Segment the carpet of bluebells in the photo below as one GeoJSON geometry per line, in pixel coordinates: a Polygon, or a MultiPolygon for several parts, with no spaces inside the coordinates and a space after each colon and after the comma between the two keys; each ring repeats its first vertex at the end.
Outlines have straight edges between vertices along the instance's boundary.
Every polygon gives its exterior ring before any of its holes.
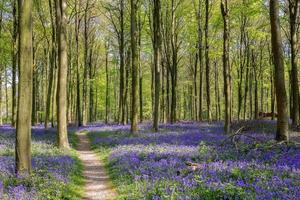
{"type": "Polygon", "coordinates": [[[0,126],[0,199],[18,200],[41,199],[74,199],[73,195],[75,196],[77,188],[76,184],[80,185],[81,167],[79,162],[76,158],[75,154],[71,152],[63,152],[55,147],[55,143],[56,135],[54,130],[45,131],[42,127],[34,127],[32,133],[32,175],[26,178],[16,177],[15,172],[14,146],[15,140],[15,129],[8,126],[0,126]]]}
{"type": "Polygon", "coordinates": [[[264,200],[279,199],[300,199],[300,146],[295,141],[299,141],[299,136],[292,137],[290,144],[278,144],[273,140],[275,123],[270,121],[253,121],[233,124],[233,128],[237,129],[242,126],[247,126],[242,133],[233,137],[224,134],[222,123],[181,123],[174,125],[161,125],[159,134],[151,131],[151,126],[146,124],[140,126],[139,136],[135,137],[130,135],[128,126],[91,126],[86,128],[92,141],[93,147],[101,153],[102,158],[106,160],[108,169],[111,177],[118,190],[120,199],[151,199],[155,200],[166,199],[186,200],[193,199],[260,199],[264,200]],[[196,163],[194,168],[190,167],[187,163],[196,163]]]}

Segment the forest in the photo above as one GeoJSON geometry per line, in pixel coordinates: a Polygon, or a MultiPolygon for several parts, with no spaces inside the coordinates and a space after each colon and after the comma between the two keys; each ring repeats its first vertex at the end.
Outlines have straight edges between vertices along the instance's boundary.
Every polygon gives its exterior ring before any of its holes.
{"type": "Polygon", "coordinates": [[[300,103],[298,67],[300,63],[300,0],[0,0],[0,200],[53,200],[68,199],[107,200],[111,199],[138,200],[229,200],[233,199],[292,200],[300,199],[300,103]]]}

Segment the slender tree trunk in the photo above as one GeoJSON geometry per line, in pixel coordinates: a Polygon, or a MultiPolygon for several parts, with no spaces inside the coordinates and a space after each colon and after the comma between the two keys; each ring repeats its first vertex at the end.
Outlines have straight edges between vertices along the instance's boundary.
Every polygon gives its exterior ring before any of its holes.
{"type": "Polygon", "coordinates": [[[137,28],[137,0],[132,0],[130,1],[131,5],[131,55],[132,61],[131,59],[132,69],[132,98],[131,119],[131,131],[133,134],[137,134],[138,128],[138,92],[137,88],[138,80],[137,82],[138,69],[137,48],[137,37],[138,33],[137,28]]]}
{"type": "Polygon", "coordinates": [[[14,0],[13,3],[13,26],[12,45],[12,113],[11,122],[12,126],[15,126],[16,124],[16,120],[17,102],[17,85],[16,81],[17,77],[17,66],[18,52],[17,47],[18,31],[17,26],[18,28],[17,19],[17,0],[14,0]]]}
{"type": "Polygon", "coordinates": [[[289,140],[288,129],[287,94],[286,93],[285,82],[284,59],[280,26],[279,17],[279,4],[278,0],[270,0],[270,17],[272,41],[272,50],[274,59],[275,71],[275,82],[277,102],[278,119],[277,124],[276,141],[285,141],[289,140]]]}
{"type": "Polygon", "coordinates": [[[5,72],[4,70],[5,80],[5,108],[6,118],[5,122],[8,123],[9,121],[9,109],[8,100],[9,102],[8,97],[8,68],[9,67],[5,66],[5,72]]]}
{"type": "MultiPolygon", "coordinates": [[[[45,120],[45,125],[44,123],[45,129],[48,129],[48,124],[50,116],[51,106],[52,93],[53,89],[54,81],[54,76],[56,65],[56,31],[54,19],[53,12],[52,0],[50,0],[48,1],[49,5],[50,15],[51,20],[52,36],[51,50],[50,57],[50,64],[49,81],[47,93],[46,107],[45,120]]],[[[53,100],[52,103],[53,105],[53,100]]]]}
{"type": "Polygon", "coordinates": [[[124,4],[124,0],[120,0],[120,27],[119,42],[119,46],[120,66],[120,75],[119,102],[119,112],[118,122],[121,122],[124,126],[125,122],[125,103],[126,105],[125,98],[125,63],[124,50],[125,46],[124,23],[124,12],[125,8],[124,4]]]}
{"type": "Polygon", "coordinates": [[[76,49],[76,111],[77,123],[78,127],[81,127],[83,125],[81,108],[82,108],[81,100],[80,85],[80,67],[79,44],[79,35],[80,23],[79,14],[79,10],[81,3],[81,1],[76,0],[75,5],[75,10],[76,14],[75,19],[75,31],[76,49]]]}
{"type": "Polygon", "coordinates": [[[19,63],[19,75],[18,108],[17,115],[16,138],[15,152],[16,156],[16,174],[23,176],[28,176],[31,171],[31,129],[32,95],[32,87],[27,87],[32,85],[32,75],[33,71],[32,52],[32,1],[30,0],[25,1],[19,0],[18,3],[18,13],[19,47],[19,55],[18,59],[19,63]]]}
{"type": "Polygon", "coordinates": [[[109,111],[110,113],[109,108],[109,81],[108,66],[108,55],[109,47],[107,43],[106,48],[106,53],[105,62],[106,78],[106,110],[105,119],[105,123],[108,124],[109,120],[109,111]]]}
{"type": "Polygon", "coordinates": [[[230,91],[230,85],[229,81],[230,77],[229,64],[229,17],[228,4],[227,0],[222,0],[221,3],[221,8],[224,26],[223,45],[223,72],[224,84],[225,104],[225,125],[224,130],[225,128],[225,133],[228,134],[230,133],[230,109],[231,105],[230,104],[231,100],[230,91]]]}
{"type": "Polygon", "coordinates": [[[203,71],[204,73],[203,54],[202,38],[203,36],[202,25],[202,21],[201,17],[202,17],[201,13],[202,5],[201,0],[199,0],[198,7],[197,19],[198,23],[198,47],[199,65],[200,70],[199,87],[199,109],[198,118],[201,122],[203,119],[203,114],[202,116],[203,110],[203,71]]]}
{"type": "Polygon", "coordinates": [[[154,60],[155,80],[155,93],[154,98],[155,96],[154,103],[154,112],[153,127],[155,131],[158,131],[159,121],[159,117],[160,97],[160,78],[161,80],[160,73],[160,68],[161,70],[160,61],[160,50],[161,46],[160,27],[160,11],[161,7],[160,4],[160,0],[156,0],[155,2],[154,0],[153,20],[153,32],[154,36],[153,43],[154,50],[153,48],[154,54],[154,60]]]}
{"type": "Polygon", "coordinates": [[[210,3],[208,2],[211,0],[206,0],[205,11],[205,55],[206,73],[206,92],[207,110],[207,118],[209,122],[211,119],[211,110],[210,85],[210,67],[209,50],[209,7],[210,3]]]}
{"type": "Polygon", "coordinates": [[[141,17],[139,13],[138,22],[138,53],[139,75],[139,108],[139,113],[140,123],[144,122],[143,121],[143,73],[141,59],[141,52],[142,48],[141,44],[142,30],[141,17]]]}
{"type": "Polygon", "coordinates": [[[67,125],[67,116],[66,112],[67,104],[67,72],[68,66],[67,53],[66,30],[66,17],[65,10],[67,6],[65,0],[56,0],[56,22],[57,28],[58,50],[58,74],[57,97],[57,121],[58,141],[58,145],[60,149],[69,148],[68,136],[67,125]]]}
{"type": "Polygon", "coordinates": [[[89,44],[88,46],[89,38],[89,19],[88,15],[89,5],[89,0],[86,1],[86,2],[84,14],[84,64],[83,91],[83,100],[82,113],[83,125],[86,125],[88,120],[88,105],[90,105],[88,92],[89,88],[89,67],[88,69],[89,61],[89,44]]]}
{"type": "Polygon", "coordinates": [[[290,37],[291,52],[291,56],[292,76],[291,84],[292,92],[292,111],[293,109],[292,116],[292,125],[297,127],[300,123],[299,112],[299,84],[298,77],[297,54],[298,48],[297,27],[298,29],[297,21],[299,13],[299,7],[300,1],[298,0],[289,0],[289,4],[290,22],[290,31],[291,39],[290,37]]]}

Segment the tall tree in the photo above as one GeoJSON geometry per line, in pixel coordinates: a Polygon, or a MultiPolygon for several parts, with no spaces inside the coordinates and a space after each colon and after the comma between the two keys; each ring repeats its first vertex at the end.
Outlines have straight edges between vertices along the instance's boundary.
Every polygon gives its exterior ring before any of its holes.
{"type": "Polygon", "coordinates": [[[289,139],[288,132],[288,114],[287,97],[285,85],[285,76],[283,50],[281,34],[279,16],[279,0],[270,0],[270,14],[271,32],[272,48],[275,70],[275,78],[274,76],[275,81],[276,95],[277,103],[278,119],[277,124],[276,141],[286,141],[289,139]]]}
{"type": "Polygon", "coordinates": [[[13,0],[13,23],[12,42],[12,113],[11,122],[12,126],[15,126],[16,124],[17,96],[17,59],[18,52],[17,47],[18,29],[17,6],[17,0],[13,0]]]}
{"type": "Polygon", "coordinates": [[[152,2],[154,3],[153,15],[153,35],[154,33],[153,40],[154,60],[155,80],[155,89],[154,102],[155,100],[154,107],[154,112],[153,127],[155,131],[158,131],[159,119],[160,96],[160,78],[161,80],[160,73],[160,50],[161,46],[160,27],[160,8],[161,10],[160,0],[156,0],[152,2]]]}
{"type": "Polygon", "coordinates": [[[106,104],[105,111],[105,122],[107,125],[110,119],[109,117],[110,107],[109,86],[109,80],[108,63],[109,46],[109,45],[108,41],[105,46],[106,53],[105,54],[105,63],[106,79],[106,91],[105,100],[106,104]]]}
{"type": "Polygon", "coordinates": [[[211,107],[210,88],[210,67],[209,48],[209,12],[210,0],[206,0],[205,9],[205,54],[206,72],[206,93],[207,111],[207,118],[210,122],[211,118],[211,107]]]}
{"type": "Polygon", "coordinates": [[[80,65],[79,46],[79,38],[80,20],[79,13],[80,13],[79,9],[81,4],[81,1],[80,0],[76,0],[75,3],[75,31],[76,49],[76,112],[77,124],[79,127],[83,125],[82,119],[81,104],[80,83],[80,65]]]}
{"type": "Polygon", "coordinates": [[[137,91],[138,87],[137,88],[138,80],[137,82],[138,76],[138,61],[137,54],[138,56],[137,49],[137,38],[138,34],[137,27],[137,0],[132,0],[130,1],[131,5],[131,21],[130,19],[131,25],[131,51],[132,77],[132,97],[131,102],[132,100],[131,117],[131,133],[136,134],[138,130],[138,89],[137,91]]]}
{"type": "Polygon", "coordinates": [[[299,111],[299,87],[297,59],[298,43],[297,32],[299,25],[298,26],[299,19],[298,21],[300,0],[288,0],[289,6],[289,14],[290,34],[291,55],[291,60],[292,72],[291,74],[292,78],[291,82],[292,90],[292,125],[294,126],[298,126],[300,122],[299,111]]]}
{"type": "Polygon", "coordinates": [[[198,45],[198,49],[199,63],[200,71],[199,69],[200,74],[199,85],[199,109],[198,118],[200,121],[203,120],[203,80],[204,65],[203,58],[203,37],[202,12],[202,0],[200,0],[198,1],[197,18],[197,27],[198,45]]]}
{"type": "Polygon", "coordinates": [[[19,55],[18,59],[19,65],[19,80],[18,103],[17,121],[16,134],[16,143],[15,147],[16,161],[16,174],[23,176],[27,176],[31,171],[31,130],[32,94],[32,87],[27,87],[32,85],[33,72],[32,39],[32,0],[18,0],[18,9],[19,51],[19,55]]]}
{"type": "MultiPolygon", "coordinates": [[[[50,116],[51,107],[53,107],[53,103],[54,103],[53,101],[51,106],[51,99],[53,99],[54,94],[53,90],[55,73],[56,63],[57,65],[56,59],[57,55],[56,46],[56,32],[55,21],[55,17],[53,13],[53,4],[52,0],[49,0],[48,2],[50,14],[51,26],[51,32],[52,36],[51,40],[51,44],[50,60],[49,79],[48,87],[47,92],[46,104],[45,123],[45,129],[47,129],[50,116]]],[[[52,112],[53,114],[53,110],[52,108],[52,112]]]]}
{"type": "Polygon", "coordinates": [[[58,73],[57,96],[57,118],[58,140],[58,144],[59,148],[63,149],[65,148],[69,148],[68,136],[67,125],[67,115],[66,111],[67,107],[67,76],[68,64],[66,34],[66,17],[65,10],[67,5],[65,0],[56,0],[56,20],[57,30],[58,52],[58,73]]]}
{"type": "Polygon", "coordinates": [[[221,0],[221,9],[223,20],[224,27],[223,38],[223,73],[224,85],[225,105],[225,128],[224,126],[225,133],[229,134],[230,132],[230,110],[231,105],[230,104],[231,100],[230,87],[230,78],[229,59],[229,13],[228,4],[227,0],[221,0]]]}

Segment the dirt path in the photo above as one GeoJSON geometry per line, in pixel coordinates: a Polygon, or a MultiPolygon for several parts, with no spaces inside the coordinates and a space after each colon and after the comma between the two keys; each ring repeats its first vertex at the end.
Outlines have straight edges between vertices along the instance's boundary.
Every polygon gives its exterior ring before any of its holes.
{"type": "Polygon", "coordinates": [[[77,133],[79,138],[78,152],[84,168],[83,174],[85,181],[85,191],[84,200],[110,200],[116,198],[116,193],[112,187],[107,174],[105,170],[104,165],[97,156],[91,149],[90,141],[85,133],[77,133]]]}

